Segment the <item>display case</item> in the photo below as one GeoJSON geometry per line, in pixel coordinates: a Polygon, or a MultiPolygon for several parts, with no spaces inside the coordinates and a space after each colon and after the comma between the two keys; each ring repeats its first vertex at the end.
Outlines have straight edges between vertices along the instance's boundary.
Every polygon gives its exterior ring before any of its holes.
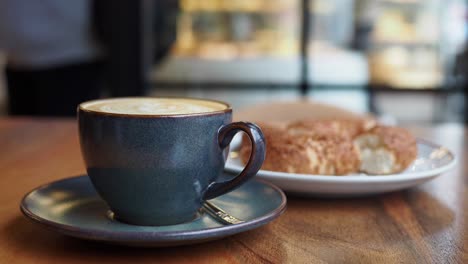
{"type": "Polygon", "coordinates": [[[180,0],[180,13],[177,18],[177,36],[175,44],[168,59],[155,69],[153,77],[157,81],[172,83],[207,83],[211,82],[222,83],[291,83],[298,79],[298,37],[300,26],[297,18],[299,0],[243,0],[239,1],[217,0],[180,0]]]}
{"type": "Polygon", "coordinates": [[[453,71],[454,58],[465,40],[465,22],[464,5],[459,1],[423,0],[382,0],[371,2],[365,7],[368,12],[372,12],[373,17],[369,22],[372,28],[368,40],[367,52],[370,74],[370,84],[376,86],[384,86],[397,89],[421,89],[426,90],[447,88],[453,71]]]}
{"type": "Polygon", "coordinates": [[[152,68],[151,81],[154,87],[159,87],[160,94],[173,94],[174,87],[182,87],[184,95],[190,89],[198,91],[187,95],[222,97],[229,93],[242,102],[254,97],[257,101],[266,98],[265,93],[272,95],[271,88],[281,88],[277,97],[309,96],[319,100],[350,106],[359,111],[387,112],[382,101],[397,100],[415,93],[417,98],[422,98],[421,109],[432,109],[428,120],[444,120],[444,117],[433,118],[441,113],[447,117],[459,112],[460,104],[447,103],[458,99],[467,86],[459,81],[468,80],[466,40],[467,36],[466,3],[462,0],[243,0],[236,1],[219,0],[180,0],[176,22],[176,37],[168,56],[152,68]],[[297,93],[283,92],[287,89],[297,93]],[[203,92],[211,87],[210,92],[203,92]]]}
{"type": "Polygon", "coordinates": [[[386,0],[384,1],[376,1],[373,5],[377,5],[374,24],[371,34],[368,55],[371,84],[384,85],[396,88],[429,88],[441,86],[443,81],[443,71],[441,53],[440,1],[436,0],[424,1],[408,1],[386,0]]]}
{"type": "Polygon", "coordinates": [[[180,0],[180,13],[177,19],[177,39],[169,57],[155,68],[152,75],[153,81],[173,84],[182,83],[249,84],[257,85],[262,84],[288,86],[298,85],[302,79],[301,64],[303,59],[310,65],[306,73],[308,82],[320,84],[365,85],[368,80],[367,62],[365,55],[359,52],[351,51],[348,47],[353,38],[354,0],[317,0],[308,2],[310,18],[308,27],[307,50],[307,58],[301,58],[301,31],[304,27],[303,10],[305,1],[297,0],[248,0],[238,1],[216,0],[180,0]]]}

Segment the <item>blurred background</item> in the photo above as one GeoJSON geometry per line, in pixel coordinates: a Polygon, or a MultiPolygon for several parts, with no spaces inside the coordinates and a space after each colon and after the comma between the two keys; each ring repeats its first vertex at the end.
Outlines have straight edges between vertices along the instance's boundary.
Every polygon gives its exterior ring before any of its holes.
{"type": "MultiPolygon", "coordinates": [[[[100,42],[98,56],[102,62],[103,81],[99,83],[99,93],[93,97],[146,95],[151,96],[186,96],[210,98],[226,101],[239,108],[272,101],[292,100],[305,98],[328,103],[360,113],[371,112],[385,119],[407,123],[467,122],[467,109],[468,45],[467,0],[219,0],[101,1],[97,4],[90,1],[79,0],[87,3],[80,11],[89,13],[85,18],[92,22],[82,25],[99,34],[95,41],[100,42]]],[[[0,115],[7,115],[9,102],[7,79],[2,68],[0,79],[0,115]]],[[[8,42],[7,36],[0,36],[0,68],[9,67],[10,61],[8,45],[2,50],[1,41],[8,42]]],[[[34,32],[35,25],[25,23],[23,15],[11,18],[34,32]]],[[[4,14],[11,7],[4,3],[4,14]]],[[[73,83],[74,79],[68,78],[67,82],[73,83]]],[[[0,0],[0,4],[10,1],[0,0]]],[[[46,24],[54,30],[54,25],[46,24]]]]}

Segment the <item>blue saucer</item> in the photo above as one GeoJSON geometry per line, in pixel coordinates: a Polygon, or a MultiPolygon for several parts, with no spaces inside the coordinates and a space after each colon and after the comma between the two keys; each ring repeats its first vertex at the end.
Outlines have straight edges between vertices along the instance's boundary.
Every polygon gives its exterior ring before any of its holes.
{"type": "Polygon", "coordinates": [[[225,225],[218,222],[209,215],[201,212],[198,217],[191,222],[168,226],[138,226],[126,224],[113,219],[105,203],[94,190],[88,176],[79,176],[54,182],[37,188],[25,195],[21,203],[21,210],[26,217],[55,231],[78,238],[132,246],[141,246],[152,247],[171,246],[198,243],[217,239],[259,227],[275,219],[286,210],[286,198],[283,192],[276,186],[259,180],[252,180],[233,191],[210,201],[237,218],[246,222],[233,225],[225,225]]]}

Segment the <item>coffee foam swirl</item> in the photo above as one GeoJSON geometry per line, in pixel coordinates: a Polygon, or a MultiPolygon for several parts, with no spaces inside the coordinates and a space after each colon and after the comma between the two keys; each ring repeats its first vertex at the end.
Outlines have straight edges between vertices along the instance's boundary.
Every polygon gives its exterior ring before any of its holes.
{"type": "Polygon", "coordinates": [[[167,115],[188,114],[212,112],[226,109],[228,107],[223,104],[211,101],[198,100],[194,99],[180,99],[158,98],[124,98],[120,99],[114,99],[100,100],[82,104],[81,107],[85,109],[99,112],[121,114],[146,115],[167,115]]]}

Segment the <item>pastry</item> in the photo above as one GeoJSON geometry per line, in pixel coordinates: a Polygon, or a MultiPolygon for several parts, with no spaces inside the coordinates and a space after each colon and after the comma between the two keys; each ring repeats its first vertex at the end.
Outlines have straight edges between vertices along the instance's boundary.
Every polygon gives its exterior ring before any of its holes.
{"type": "Polygon", "coordinates": [[[288,132],[293,135],[307,135],[315,139],[339,138],[346,139],[352,139],[358,135],[371,129],[375,127],[376,123],[374,119],[352,120],[340,120],[337,119],[333,120],[303,120],[292,123],[288,125],[288,132]]]}
{"type": "MultiPolygon", "coordinates": [[[[264,133],[266,144],[266,157],[262,167],[263,170],[277,171],[282,172],[308,174],[335,175],[345,175],[357,171],[360,165],[360,158],[358,150],[351,140],[344,140],[338,137],[334,138],[315,138],[305,133],[299,135],[289,133],[287,128],[283,128],[266,124],[258,124],[264,133]]],[[[239,153],[241,160],[245,163],[248,161],[250,153],[250,142],[245,136],[239,153]]]]}
{"type": "MultiPolygon", "coordinates": [[[[400,172],[408,167],[415,159],[417,155],[417,147],[415,138],[404,128],[377,125],[373,119],[360,121],[342,120],[304,120],[285,125],[276,125],[264,123],[258,123],[264,134],[266,143],[266,157],[262,166],[263,170],[292,173],[330,175],[343,175],[361,172],[372,174],[390,174],[400,172]]],[[[250,140],[244,136],[240,151],[240,158],[245,164],[248,160],[250,155],[250,140]]]]}

